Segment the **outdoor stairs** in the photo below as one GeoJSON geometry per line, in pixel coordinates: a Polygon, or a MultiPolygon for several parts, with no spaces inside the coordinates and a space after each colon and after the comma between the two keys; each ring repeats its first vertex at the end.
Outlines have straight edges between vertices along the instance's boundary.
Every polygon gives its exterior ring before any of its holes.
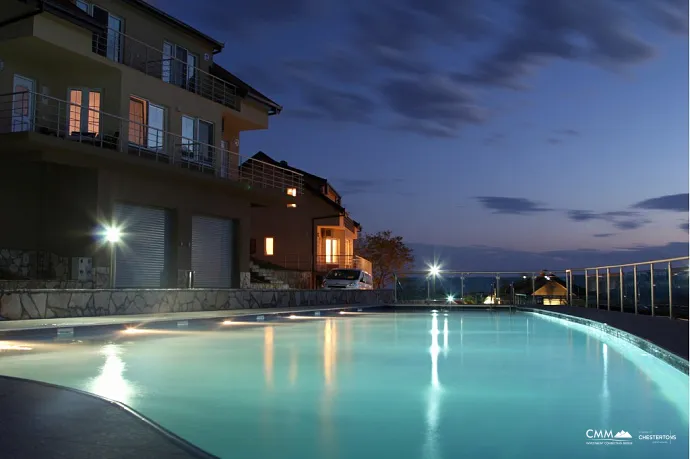
{"type": "Polygon", "coordinates": [[[260,267],[252,261],[250,261],[250,285],[252,289],[283,290],[290,289],[289,285],[276,277],[275,272],[273,270],[260,267]]]}

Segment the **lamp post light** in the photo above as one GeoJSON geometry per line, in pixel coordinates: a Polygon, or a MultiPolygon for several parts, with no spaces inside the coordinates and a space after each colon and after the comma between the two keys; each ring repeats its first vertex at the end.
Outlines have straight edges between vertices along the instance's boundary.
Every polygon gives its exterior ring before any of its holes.
{"type": "Polygon", "coordinates": [[[427,284],[428,282],[428,278],[431,277],[432,281],[432,293],[431,291],[432,297],[435,297],[435,289],[436,277],[439,275],[440,271],[440,267],[437,265],[432,265],[430,266],[429,267],[429,274],[427,277],[427,284]]]}
{"type": "Polygon", "coordinates": [[[114,288],[115,284],[116,255],[116,245],[121,241],[122,237],[122,233],[120,229],[116,226],[110,226],[105,228],[105,239],[108,243],[110,247],[110,261],[109,284],[110,288],[114,288]]]}

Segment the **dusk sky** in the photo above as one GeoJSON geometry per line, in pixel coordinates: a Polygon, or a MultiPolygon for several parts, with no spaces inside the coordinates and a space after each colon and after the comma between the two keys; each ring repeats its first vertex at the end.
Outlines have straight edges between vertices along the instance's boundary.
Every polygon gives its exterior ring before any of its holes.
{"type": "Polygon", "coordinates": [[[269,130],[242,134],[240,152],[248,157],[259,150],[331,181],[343,197],[345,206],[368,233],[389,229],[414,245],[420,261],[434,251],[453,268],[502,269],[579,266],[688,255],[688,0],[280,0],[196,0],[191,11],[188,0],[161,0],[153,3],[227,44],[215,60],[285,107],[283,113],[272,118],[269,130]]]}

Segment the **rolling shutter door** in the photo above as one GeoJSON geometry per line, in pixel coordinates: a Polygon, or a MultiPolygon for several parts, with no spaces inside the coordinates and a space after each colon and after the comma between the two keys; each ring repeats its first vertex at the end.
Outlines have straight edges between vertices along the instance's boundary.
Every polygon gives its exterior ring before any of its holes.
{"type": "Polygon", "coordinates": [[[231,281],[232,232],[233,226],[231,220],[214,218],[202,216],[193,216],[192,221],[192,269],[194,273],[194,288],[231,288],[231,281]]]}
{"type": "Polygon", "coordinates": [[[118,246],[116,261],[116,273],[115,286],[119,288],[160,288],[164,277],[166,254],[167,211],[163,209],[145,207],[116,203],[115,208],[115,219],[123,225],[123,236],[122,241],[118,246]]]}

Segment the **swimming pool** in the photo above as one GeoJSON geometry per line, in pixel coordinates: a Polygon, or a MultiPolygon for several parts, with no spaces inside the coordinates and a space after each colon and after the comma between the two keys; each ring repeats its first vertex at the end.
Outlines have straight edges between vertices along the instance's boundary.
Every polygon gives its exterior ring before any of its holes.
{"type": "Polygon", "coordinates": [[[352,314],[295,321],[270,322],[249,328],[236,323],[216,332],[175,331],[121,336],[109,342],[36,345],[35,350],[0,358],[0,373],[64,385],[121,401],[189,441],[223,458],[448,458],[619,457],[624,458],[688,457],[688,376],[618,338],[588,333],[586,329],[535,314],[471,311],[446,314],[418,313],[352,314]],[[607,433],[629,432],[631,439],[602,439],[607,433]],[[639,438],[649,435],[674,435],[673,440],[639,438]]]}

